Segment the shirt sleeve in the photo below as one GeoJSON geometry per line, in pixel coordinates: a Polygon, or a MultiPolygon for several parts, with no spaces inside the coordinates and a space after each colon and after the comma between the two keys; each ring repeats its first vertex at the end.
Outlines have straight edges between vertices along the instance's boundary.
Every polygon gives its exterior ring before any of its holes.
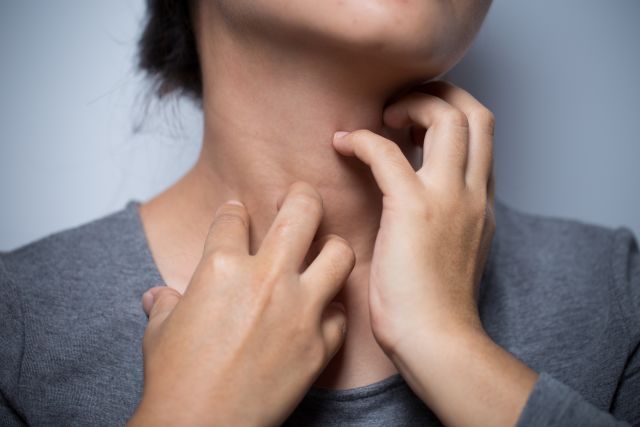
{"type": "Polygon", "coordinates": [[[22,426],[26,425],[16,408],[17,391],[24,347],[24,337],[21,302],[18,297],[17,289],[11,281],[4,266],[1,252],[0,255],[0,426],[22,426]]]}
{"type": "Polygon", "coordinates": [[[612,413],[618,417],[628,421],[635,426],[640,426],[640,253],[637,236],[627,227],[619,227],[614,234],[614,247],[612,253],[612,266],[618,291],[618,299],[625,318],[629,335],[633,339],[633,349],[617,388],[612,405],[612,413]]]}
{"type": "Polygon", "coordinates": [[[587,401],[577,392],[545,372],[541,372],[515,427],[531,427],[535,426],[562,427],[574,426],[589,427],[627,427],[632,426],[629,422],[615,418],[613,414],[599,409],[587,401]]]}
{"type": "Polygon", "coordinates": [[[628,332],[630,353],[623,372],[618,383],[609,412],[601,409],[590,403],[575,390],[555,378],[547,372],[541,372],[515,427],[550,426],[599,426],[603,427],[614,426],[640,426],[640,258],[637,239],[628,227],[619,227],[613,231],[611,257],[612,285],[617,296],[616,302],[624,320],[624,325],[628,332]]]}

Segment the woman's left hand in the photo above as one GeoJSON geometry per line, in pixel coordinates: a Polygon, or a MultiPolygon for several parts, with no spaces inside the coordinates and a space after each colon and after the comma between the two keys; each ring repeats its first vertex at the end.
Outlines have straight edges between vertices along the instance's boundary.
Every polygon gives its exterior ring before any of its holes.
{"type": "Polygon", "coordinates": [[[401,345],[401,340],[412,340],[411,333],[418,327],[431,329],[435,332],[456,328],[479,327],[476,294],[495,226],[493,209],[492,144],[494,120],[492,113],[466,92],[442,80],[424,85],[425,92],[413,92],[386,108],[383,118],[385,125],[395,129],[415,124],[428,129],[425,136],[422,167],[416,172],[396,143],[368,130],[356,130],[334,140],[334,146],[342,154],[356,156],[369,165],[383,194],[383,211],[371,265],[369,293],[371,319],[374,335],[383,349],[392,352],[401,345]]]}
{"type": "Polygon", "coordinates": [[[369,288],[369,302],[372,331],[378,343],[396,365],[409,384],[447,425],[513,425],[538,375],[492,342],[482,329],[477,306],[478,289],[495,228],[492,162],[494,115],[467,92],[444,81],[434,81],[401,98],[386,108],[383,117],[384,124],[394,129],[417,125],[427,129],[424,140],[422,166],[416,172],[395,142],[365,129],[334,135],[333,145],[340,154],[357,157],[369,166],[383,195],[383,210],[371,264],[369,288]],[[487,377],[489,371],[502,366],[514,376],[496,380],[487,377]],[[509,398],[495,392],[495,385],[504,385],[509,398]],[[487,393],[497,396],[496,406],[487,405],[487,393]],[[469,394],[470,389],[482,394],[475,405],[469,394]],[[483,362],[472,365],[477,357],[483,358],[483,362]]]}

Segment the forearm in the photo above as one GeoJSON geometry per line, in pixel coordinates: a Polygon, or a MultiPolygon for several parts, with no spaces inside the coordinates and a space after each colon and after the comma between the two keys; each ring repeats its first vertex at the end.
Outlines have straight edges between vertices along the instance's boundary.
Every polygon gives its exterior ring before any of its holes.
{"type": "Polygon", "coordinates": [[[417,333],[412,339],[404,340],[401,346],[390,356],[412,389],[433,410],[443,423],[449,426],[474,426],[481,425],[504,426],[515,426],[538,377],[537,373],[492,341],[490,337],[479,328],[465,327],[447,331],[417,333]]]}

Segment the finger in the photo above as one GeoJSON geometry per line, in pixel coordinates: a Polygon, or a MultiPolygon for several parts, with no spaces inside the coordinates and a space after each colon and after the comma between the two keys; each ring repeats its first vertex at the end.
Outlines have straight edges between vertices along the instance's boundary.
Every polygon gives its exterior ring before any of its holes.
{"type": "Polygon", "coordinates": [[[153,293],[153,300],[149,315],[149,322],[158,323],[162,323],[171,313],[180,300],[182,295],[176,290],[170,287],[166,286],[159,289],[153,293]]]}
{"type": "Polygon", "coordinates": [[[419,176],[432,176],[446,181],[451,185],[456,183],[460,186],[464,184],[467,159],[469,133],[467,118],[463,112],[436,96],[419,92],[413,92],[385,108],[383,119],[386,125],[392,128],[402,128],[411,124],[416,123],[427,129],[423,147],[423,165],[417,172],[419,176]]]}
{"type": "Polygon", "coordinates": [[[329,354],[327,362],[332,359],[341,347],[345,338],[347,330],[347,319],[344,307],[341,303],[333,302],[324,310],[321,327],[324,340],[329,354]]]}
{"type": "Polygon", "coordinates": [[[160,285],[151,288],[146,291],[142,296],[141,300],[143,309],[145,313],[148,317],[154,302],[155,294],[165,287],[165,285],[160,285]]]}
{"type": "Polygon", "coordinates": [[[495,121],[494,114],[468,92],[448,82],[440,80],[427,83],[422,89],[433,95],[442,99],[465,114],[469,123],[469,138],[468,157],[465,180],[469,188],[486,188],[493,162],[493,144],[495,121]]]}
{"type": "Polygon", "coordinates": [[[355,156],[370,167],[377,184],[384,195],[389,196],[395,194],[414,197],[418,189],[419,181],[412,166],[398,145],[392,141],[367,129],[362,129],[346,133],[341,131],[334,134],[333,145],[342,155],[355,156]]]}
{"type": "Polygon", "coordinates": [[[342,288],[346,280],[355,266],[356,259],[355,252],[345,239],[335,234],[326,234],[316,244],[321,248],[319,254],[301,275],[300,280],[303,286],[307,287],[309,292],[312,296],[313,300],[322,311],[342,288]]]}
{"type": "Polygon", "coordinates": [[[269,263],[281,269],[287,269],[298,272],[307,252],[316,233],[323,214],[322,197],[314,187],[303,181],[297,181],[291,185],[274,220],[266,234],[256,255],[262,257],[268,257],[269,263]]]}
{"type": "Polygon", "coordinates": [[[222,249],[248,254],[249,252],[249,216],[245,206],[240,202],[236,200],[229,200],[218,208],[215,214],[206,239],[204,253],[210,253],[222,249]]]}

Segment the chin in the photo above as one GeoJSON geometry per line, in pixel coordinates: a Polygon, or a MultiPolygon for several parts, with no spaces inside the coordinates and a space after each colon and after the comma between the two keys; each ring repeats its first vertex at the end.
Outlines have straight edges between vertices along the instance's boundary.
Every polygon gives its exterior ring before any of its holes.
{"type": "Polygon", "coordinates": [[[298,18],[290,17],[306,28],[306,33],[314,35],[317,41],[331,43],[333,49],[357,56],[377,57],[384,60],[421,67],[437,74],[441,74],[451,67],[459,60],[470,45],[479,29],[491,3],[489,0],[295,0],[289,2],[293,10],[299,5],[298,18]]]}
{"type": "Polygon", "coordinates": [[[455,63],[467,49],[478,31],[492,0],[232,0],[218,0],[224,7],[228,19],[240,24],[244,31],[256,30],[263,41],[272,38],[278,43],[284,43],[315,54],[318,48],[328,52],[334,52],[342,58],[365,58],[369,61],[373,58],[391,62],[427,68],[440,74],[455,63]]]}

